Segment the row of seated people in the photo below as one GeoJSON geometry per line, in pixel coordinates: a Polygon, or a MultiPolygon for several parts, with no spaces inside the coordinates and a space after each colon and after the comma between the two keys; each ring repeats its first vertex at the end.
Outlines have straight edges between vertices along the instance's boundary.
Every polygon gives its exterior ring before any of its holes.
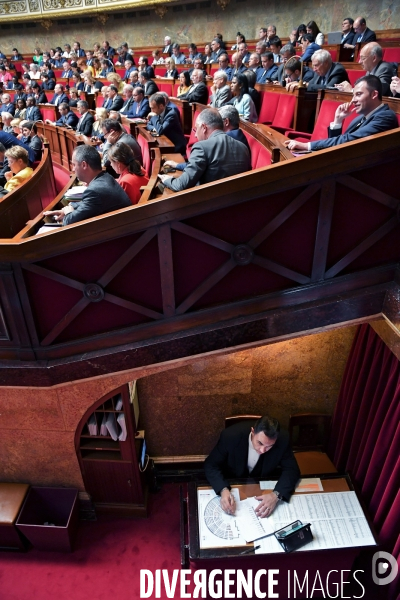
{"type": "MultiPolygon", "coordinates": [[[[197,142],[192,146],[188,160],[182,163],[168,163],[172,169],[178,169],[182,171],[181,177],[174,177],[167,173],[159,176],[164,186],[175,192],[193,187],[198,184],[211,183],[223,178],[242,173],[251,170],[251,162],[249,150],[245,143],[236,136],[224,131],[224,110],[231,107],[222,107],[219,111],[213,108],[207,108],[200,112],[194,125],[197,142]]],[[[372,75],[363,77],[355,87],[352,102],[339,106],[336,112],[334,121],[329,128],[329,138],[305,145],[293,140],[286,143],[292,151],[304,150],[317,150],[330,147],[377,133],[399,127],[395,113],[382,102],[382,87],[379,78],[372,75]],[[357,116],[348,128],[346,133],[342,133],[342,125],[345,118],[355,112],[357,116]]],[[[173,131],[180,127],[180,123],[174,108],[165,104],[165,95],[155,94],[150,99],[150,107],[153,114],[147,127],[157,133],[167,132],[170,123],[174,123],[173,131]]],[[[84,219],[94,215],[96,207],[86,203],[76,206],[72,205],[54,213],[54,217],[66,224],[80,220],[80,213],[84,219]],[[69,217],[75,210],[76,214],[69,217]]],[[[115,140],[108,135],[107,142],[113,146],[121,137],[116,131],[115,140]]],[[[115,210],[115,204],[108,210],[115,210]]],[[[80,179],[79,171],[74,167],[80,179]]]]}

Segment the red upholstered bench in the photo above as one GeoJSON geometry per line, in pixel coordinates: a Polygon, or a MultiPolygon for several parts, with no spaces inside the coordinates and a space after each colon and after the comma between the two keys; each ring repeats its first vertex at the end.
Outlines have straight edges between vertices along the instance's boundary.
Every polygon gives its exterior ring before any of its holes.
{"type": "Polygon", "coordinates": [[[16,528],[15,523],[20,512],[23,503],[29,489],[29,484],[19,483],[0,483],[0,548],[4,549],[25,550],[26,546],[23,538],[16,528]]]}
{"type": "MultiPolygon", "coordinates": [[[[298,131],[286,131],[285,135],[291,139],[294,139],[298,141],[305,142],[324,139],[328,137],[328,130],[329,125],[334,119],[336,109],[342,102],[326,99],[321,102],[321,106],[312,134],[298,131]]],[[[351,121],[358,116],[355,112],[344,120],[342,131],[345,132],[351,121]]]]}
{"type": "Polygon", "coordinates": [[[260,168],[267,166],[271,164],[271,156],[267,149],[257,140],[246,131],[242,130],[247,139],[250,147],[251,155],[251,159],[252,169],[260,168]]]}

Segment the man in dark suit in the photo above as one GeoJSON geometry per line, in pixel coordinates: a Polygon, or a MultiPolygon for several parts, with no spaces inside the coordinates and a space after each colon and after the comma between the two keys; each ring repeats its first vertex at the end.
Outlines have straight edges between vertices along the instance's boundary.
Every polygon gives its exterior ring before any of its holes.
{"type": "Polygon", "coordinates": [[[104,41],[102,44],[102,50],[105,54],[109,60],[113,60],[112,59],[115,54],[116,53],[114,48],[110,46],[109,42],[108,41],[104,41]]]}
{"type": "Polygon", "coordinates": [[[73,72],[71,66],[68,61],[64,61],[63,64],[63,71],[61,75],[61,78],[68,78],[66,79],[72,78],[73,72]]]}
{"type": "Polygon", "coordinates": [[[123,88],[123,92],[122,92],[124,100],[124,103],[119,112],[120,112],[121,115],[127,116],[133,105],[135,101],[133,97],[133,92],[134,88],[133,86],[129,84],[125,84],[123,88]]]}
{"type": "Polygon", "coordinates": [[[114,85],[109,85],[107,92],[107,100],[103,103],[103,107],[110,111],[112,110],[119,111],[122,107],[124,103],[123,99],[118,93],[118,88],[114,85]]]}
{"type": "Polygon", "coordinates": [[[138,61],[139,71],[140,72],[146,72],[148,75],[150,80],[151,79],[155,77],[155,75],[153,67],[148,65],[148,61],[147,57],[143,56],[140,56],[138,61]]]}
{"type": "Polygon", "coordinates": [[[43,73],[41,74],[42,86],[42,90],[46,91],[53,90],[54,90],[55,86],[56,85],[54,80],[50,78],[48,73],[43,73]]]}
{"type": "Polygon", "coordinates": [[[165,36],[164,41],[164,47],[161,53],[169,56],[171,56],[172,52],[172,42],[171,37],[167,36],[165,36]]]}
{"type": "Polygon", "coordinates": [[[369,29],[366,24],[366,19],[363,17],[357,17],[354,23],[353,27],[356,34],[353,41],[355,46],[356,43],[361,43],[365,44],[376,40],[376,36],[375,32],[369,29]]]}
{"type": "Polygon", "coordinates": [[[0,112],[7,112],[11,114],[12,115],[14,115],[15,111],[15,107],[13,103],[11,102],[11,98],[9,94],[5,93],[3,93],[1,97],[1,101],[0,112]]]}
{"type": "Polygon", "coordinates": [[[60,84],[56,84],[54,91],[55,93],[53,97],[50,101],[49,103],[54,105],[59,107],[61,103],[68,103],[69,100],[67,95],[65,94],[64,90],[64,86],[60,84]]]}
{"type": "MultiPolygon", "coordinates": [[[[382,92],[383,96],[390,96],[390,85],[393,77],[396,76],[397,66],[396,64],[383,61],[383,52],[381,46],[376,42],[370,42],[361,48],[360,52],[359,61],[367,75],[374,75],[378,77],[382,84],[382,92]]],[[[336,85],[339,91],[352,92],[353,88],[349,82],[342,82],[336,85]]]]}
{"type": "Polygon", "coordinates": [[[77,146],[73,153],[72,162],[76,174],[80,181],[87,184],[80,202],[72,202],[61,210],[47,211],[43,214],[46,216],[53,216],[56,221],[61,222],[64,226],[101,215],[112,211],[132,206],[132,204],[127,194],[111,175],[102,171],[100,155],[94,147],[86,145],[77,146]]]}
{"type": "Polygon", "coordinates": [[[36,101],[34,97],[30,96],[26,98],[26,109],[25,118],[29,121],[34,122],[39,120],[43,120],[43,117],[41,113],[39,108],[36,105],[36,101]]]}
{"type": "Polygon", "coordinates": [[[141,71],[139,74],[139,83],[144,90],[144,96],[149,97],[155,93],[159,91],[159,89],[155,82],[151,80],[149,74],[145,71],[141,71]]]}
{"type": "Polygon", "coordinates": [[[281,471],[273,492],[256,497],[261,502],[255,510],[258,517],[269,517],[280,500],[289,501],[291,495],[300,476],[300,471],[290,445],[288,432],[281,430],[277,420],[266,415],[255,422],[252,428],[248,421],[243,421],[229,427],[222,432],[217,444],[205,461],[205,473],[208,481],[216,493],[220,495],[222,509],[229,514],[235,514],[235,503],[230,491],[229,479],[241,479],[250,477],[254,479],[270,479],[275,470],[280,467],[281,471]]]}
{"type": "Polygon", "coordinates": [[[274,61],[274,56],[272,52],[268,52],[261,55],[261,63],[262,67],[257,71],[256,76],[256,83],[266,83],[272,81],[276,76],[278,69],[278,65],[274,61]]]}
{"type": "Polygon", "coordinates": [[[219,70],[221,70],[225,72],[227,76],[227,80],[231,82],[232,76],[232,69],[229,65],[229,59],[228,54],[224,53],[219,56],[218,62],[219,64],[219,70]]]}
{"type": "Polygon", "coordinates": [[[304,34],[301,39],[301,43],[303,52],[299,60],[306,63],[311,60],[311,58],[316,51],[322,49],[319,45],[315,43],[314,37],[310,34],[304,34]]]}
{"type": "Polygon", "coordinates": [[[353,29],[354,19],[348,17],[343,19],[342,26],[342,34],[341,45],[346,48],[351,47],[356,43],[352,41],[356,35],[353,29]]]}
{"type": "Polygon", "coordinates": [[[146,119],[150,111],[149,100],[144,95],[144,89],[138,86],[133,89],[132,98],[134,101],[129,110],[126,116],[131,119],[146,119]]]}
{"type": "Polygon", "coordinates": [[[357,80],[354,88],[352,101],[341,105],[336,110],[334,120],[328,128],[328,138],[321,140],[304,143],[293,140],[285,143],[291,151],[313,151],[332,147],[396,128],[398,128],[398,123],[396,115],[387,105],[382,103],[382,85],[379,79],[373,75],[367,75],[357,80]],[[342,124],[345,118],[355,112],[360,116],[351,122],[345,133],[342,133],[342,124]]]}
{"type": "Polygon", "coordinates": [[[125,72],[122,78],[123,80],[127,80],[132,71],[137,71],[137,69],[134,65],[132,60],[127,60],[124,62],[125,72]]]}
{"type": "Polygon", "coordinates": [[[349,81],[347,72],[341,64],[332,62],[332,58],[330,54],[327,50],[319,50],[312,56],[312,68],[314,72],[313,78],[305,84],[308,91],[312,91],[314,92],[320,89],[333,88],[337,84],[344,81],[349,81]]]}
{"type": "Polygon", "coordinates": [[[76,126],[76,132],[86,136],[90,136],[91,134],[94,121],[94,117],[89,111],[89,105],[87,101],[83,100],[78,100],[77,107],[78,111],[81,115],[78,122],[76,126]]]}
{"type": "Polygon", "coordinates": [[[204,72],[199,69],[194,69],[191,75],[192,83],[188,91],[184,94],[180,96],[180,99],[184,99],[190,102],[195,102],[207,105],[209,96],[208,89],[204,81],[204,72]]]}
{"type": "Polygon", "coordinates": [[[212,61],[213,63],[217,63],[220,56],[220,55],[225,53],[225,52],[221,46],[221,40],[218,38],[214,38],[211,43],[212,55],[212,61]]]}
{"type": "Polygon", "coordinates": [[[103,135],[107,142],[103,146],[103,151],[102,162],[103,166],[110,167],[110,162],[108,158],[108,152],[109,148],[118,142],[126,143],[132,150],[135,158],[141,165],[143,161],[141,149],[136,139],[132,135],[128,134],[119,122],[114,119],[108,118],[103,121],[102,128],[103,135]]]}
{"type": "Polygon", "coordinates": [[[224,71],[220,70],[215,72],[213,78],[213,84],[211,88],[212,94],[209,100],[209,105],[215,108],[219,108],[226,104],[232,98],[232,94],[231,90],[230,85],[227,84],[227,75],[224,71]]]}
{"type": "Polygon", "coordinates": [[[224,133],[222,118],[216,109],[209,108],[202,111],[197,118],[195,128],[198,141],[193,145],[188,163],[180,178],[172,178],[168,175],[161,175],[160,177],[165,186],[176,192],[191,188],[198,184],[202,184],[214,182],[220,179],[251,170],[250,156],[246,146],[224,133]]]}
{"type": "Polygon", "coordinates": [[[159,135],[165,135],[174,145],[174,152],[184,155],[186,154],[186,147],[187,141],[183,133],[180,117],[172,107],[166,105],[166,98],[164,94],[156,93],[150,97],[149,102],[151,112],[155,114],[150,119],[146,127],[147,130],[156,132],[159,135]]]}
{"type": "Polygon", "coordinates": [[[244,144],[248,149],[250,155],[251,157],[251,152],[249,144],[247,139],[243,132],[240,128],[240,119],[239,114],[237,110],[234,106],[230,105],[225,105],[218,109],[219,112],[223,120],[223,128],[225,133],[230,136],[244,144]]]}
{"type": "Polygon", "coordinates": [[[70,128],[75,130],[76,127],[79,120],[75,113],[71,111],[68,103],[63,102],[59,106],[60,118],[55,122],[50,121],[52,120],[46,119],[45,121],[46,123],[54,125],[61,127],[65,127],[70,128]]]}

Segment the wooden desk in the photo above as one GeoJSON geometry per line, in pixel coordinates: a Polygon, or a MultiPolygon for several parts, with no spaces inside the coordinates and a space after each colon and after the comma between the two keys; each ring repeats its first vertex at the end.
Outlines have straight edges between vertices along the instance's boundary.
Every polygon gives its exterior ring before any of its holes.
{"type": "MultiPolygon", "coordinates": [[[[253,545],[246,547],[231,547],[200,550],[198,515],[197,489],[206,487],[190,482],[186,499],[187,507],[187,530],[186,539],[182,533],[180,538],[188,543],[182,547],[182,558],[186,558],[187,562],[181,561],[186,566],[189,562],[192,569],[203,569],[208,573],[212,570],[219,569],[223,572],[219,579],[223,579],[226,568],[232,570],[231,580],[235,582],[237,571],[241,570],[245,577],[248,569],[252,569],[253,578],[258,569],[277,569],[277,584],[274,588],[274,593],[278,593],[280,598],[294,597],[301,598],[310,598],[305,594],[299,594],[299,589],[296,596],[292,593],[288,594],[288,577],[293,582],[294,571],[300,583],[308,576],[310,588],[315,579],[317,571],[324,583],[329,573],[336,573],[340,583],[340,575],[343,571],[348,577],[344,580],[350,580],[352,567],[355,559],[359,557],[361,551],[367,558],[365,565],[371,565],[371,554],[377,551],[377,546],[359,547],[309,551],[305,550],[288,554],[284,553],[272,554],[240,554],[253,545]]],[[[335,492],[348,491],[353,489],[350,479],[346,476],[331,477],[321,478],[324,488],[324,492],[335,492]]],[[[241,499],[268,491],[261,492],[259,484],[237,484],[241,499]]],[[[267,577],[263,576],[260,580],[260,588],[261,592],[267,592],[267,577]]],[[[365,594],[362,599],[376,600],[376,596],[365,594]]],[[[323,596],[314,592],[313,599],[323,596]]],[[[236,589],[236,583],[233,583],[231,590],[236,589]]],[[[359,595],[361,588],[357,587],[358,591],[355,596],[359,595]]],[[[255,592],[250,598],[257,598],[255,592]]]]}
{"type": "Polygon", "coordinates": [[[297,462],[302,476],[319,476],[320,473],[329,474],[338,473],[336,468],[329,458],[326,453],[318,451],[299,451],[294,453],[297,462]]]}

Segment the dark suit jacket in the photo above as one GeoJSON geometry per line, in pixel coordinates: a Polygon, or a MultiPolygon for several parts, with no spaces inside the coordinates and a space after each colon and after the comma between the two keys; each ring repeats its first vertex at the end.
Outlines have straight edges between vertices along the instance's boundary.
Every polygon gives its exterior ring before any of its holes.
{"type": "Polygon", "coordinates": [[[248,143],[248,141],[246,137],[240,128],[239,129],[235,129],[227,131],[226,130],[226,135],[228,135],[244,144],[248,149],[250,155],[251,157],[251,152],[250,147],[248,143]]]}
{"type": "Polygon", "coordinates": [[[55,81],[51,80],[46,81],[48,82],[43,82],[40,89],[49,91],[50,90],[54,90],[55,85],[55,81]]]}
{"type": "Polygon", "coordinates": [[[33,163],[35,160],[35,154],[32,148],[24,143],[18,139],[12,134],[0,130],[0,142],[4,145],[6,149],[8,149],[16,145],[21,146],[27,150],[28,152],[30,162],[33,163]]]}
{"type": "Polygon", "coordinates": [[[179,74],[177,70],[175,69],[174,69],[171,71],[167,70],[164,75],[164,77],[170,78],[177,79],[179,78],[179,74]]]}
{"type": "Polygon", "coordinates": [[[261,455],[250,475],[247,466],[250,426],[248,422],[241,422],[224,430],[221,434],[217,444],[205,461],[205,472],[207,479],[218,495],[224,487],[229,487],[228,479],[241,479],[250,477],[258,479],[270,479],[273,471],[280,466],[282,470],[275,488],[288,501],[300,476],[300,471],[290,446],[288,432],[281,430],[275,443],[270,450],[261,455]]]}
{"type": "Polygon", "coordinates": [[[353,120],[344,134],[341,133],[341,129],[337,129],[333,130],[328,127],[328,138],[323,140],[315,141],[311,142],[311,150],[318,150],[327,148],[366,137],[378,133],[399,127],[396,115],[386,104],[382,104],[362,125],[359,125],[362,116],[353,120]]]}
{"type": "Polygon", "coordinates": [[[9,104],[2,104],[0,107],[0,113],[3,112],[8,112],[13,115],[14,115],[15,111],[15,106],[14,104],[10,102],[9,104]]]}
{"type": "Polygon", "coordinates": [[[193,102],[200,103],[206,105],[208,104],[209,95],[207,86],[203,82],[199,82],[196,86],[192,91],[192,85],[187,93],[180,96],[180,99],[184,99],[190,102],[195,103],[193,102]]]}
{"type": "Polygon", "coordinates": [[[396,70],[394,63],[380,61],[376,67],[371,71],[368,74],[374,75],[378,77],[382,84],[382,94],[385,96],[391,96],[390,88],[390,84],[393,76],[397,75],[396,70]]]}
{"type": "Polygon", "coordinates": [[[325,83],[322,83],[322,78],[315,72],[313,77],[309,82],[307,89],[309,91],[316,91],[319,89],[325,89],[331,87],[333,87],[336,83],[340,83],[345,81],[349,81],[348,75],[344,67],[339,63],[332,63],[332,66],[325,79],[325,83]]]}
{"type": "Polygon", "coordinates": [[[131,106],[129,111],[127,115],[128,117],[133,119],[136,118],[146,118],[150,111],[149,102],[149,101],[145,96],[139,105],[136,101],[131,106]]]}
{"type": "Polygon", "coordinates": [[[257,78],[257,83],[264,83],[268,80],[274,80],[276,74],[278,70],[278,65],[274,64],[271,68],[267,70],[262,68],[258,70],[256,74],[257,78]]]}
{"type": "Polygon", "coordinates": [[[41,92],[37,98],[35,94],[34,96],[36,103],[36,104],[47,103],[48,101],[46,94],[43,92],[41,92]]]}
{"type": "Polygon", "coordinates": [[[69,99],[67,95],[64,93],[63,93],[59,96],[60,98],[61,99],[57,101],[57,95],[55,94],[49,103],[52,104],[56,104],[56,100],[57,102],[57,106],[64,102],[67,104],[69,103],[69,99]]]}
{"type": "Polygon", "coordinates": [[[356,38],[359,36],[354,32],[350,32],[343,41],[343,39],[342,38],[341,44],[346,44],[355,45],[356,43],[356,38]]]}
{"type": "Polygon", "coordinates": [[[251,170],[251,164],[249,152],[245,146],[220,130],[215,130],[207,140],[197,142],[193,145],[188,163],[181,177],[168,179],[165,183],[165,186],[175,191],[179,191],[193,187],[197,184],[203,184],[213,182],[217,180],[251,170]]]}
{"type": "MultiPolygon", "coordinates": [[[[371,30],[367,27],[362,38],[361,43],[364,44],[374,41],[376,41],[376,36],[375,32],[371,30]]],[[[353,41],[353,45],[354,44],[358,43],[359,34],[355,34],[353,41]]]]}
{"type": "Polygon", "coordinates": [[[30,121],[34,121],[43,120],[43,118],[39,108],[36,106],[32,106],[34,107],[28,107],[26,110],[25,119],[26,119],[30,121]]]}
{"type": "Polygon", "coordinates": [[[86,112],[83,119],[79,119],[78,124],[77,122],[76,132],[80,133],[86,136],[90,136],[91,134],[92,129],[94,121],[94,117],[90,112],[86,112]]]}
{"type": "Polygon", "coordinates": [[[322,47],[315,43],[311,43],[306,49],[306,50],[299,60],[303,62],[306,62],[310,61],[312,56],[317,50],[322,49],[320,48],[322,47]]]}
{"type": "Polygon", "coordinates": [[[21,141],[25,144],[31,148],[34,153],[35,157],[35,161],[40,161],[42,157],[42,149],[43,145],[41,140],[38,135],[34,135],[36,136],[26,138],[24,137],[21,138],[21,141]]]}
{"type": "Polygon", "coordinates": [[[149,97],[153,94],[159,91],[159,89],[155,82],[150,80],[145,84],[144,89],[145,96],[149,97]]]}
{"type": "Polygon", "coordinates": [[[77,124],[79,120],[75,113],[71,111],[69,111],[66,115],[61,117],[56,121],[56,125],[59,126],[65,126],[67,125],[74,129],[75,129],[77,124]]]}
{"type": "Polygon", "coordinates": [[[127,194],[112,176],[106,172],[102,172],[89,183],[84,192],[81,201],[76,203],[72,203],[74,211],[66,215],[63,220],[63,226],[67,225],[123,208],[133,206],[127,194]]]}
{"type": "Polygon", "coordinates": [[[123,97],[119,95],[117,95],[113,98],[111,106],[107,109],[110,110],[119,111],[122,107],[124,103],[123,97]]]}
{"type": "Polygon", "coordinates": [[[158,134],[167,136],[174,145],[175,146],[174,151],[181,154],[185,155],[187,141],[183,133],[181,125],[180,118],[172,107],[167,106],[165,109],[164,114],[160,116],[154,115],[150,120],[146,127],[149,131],[156,130],[158,134]]]}

